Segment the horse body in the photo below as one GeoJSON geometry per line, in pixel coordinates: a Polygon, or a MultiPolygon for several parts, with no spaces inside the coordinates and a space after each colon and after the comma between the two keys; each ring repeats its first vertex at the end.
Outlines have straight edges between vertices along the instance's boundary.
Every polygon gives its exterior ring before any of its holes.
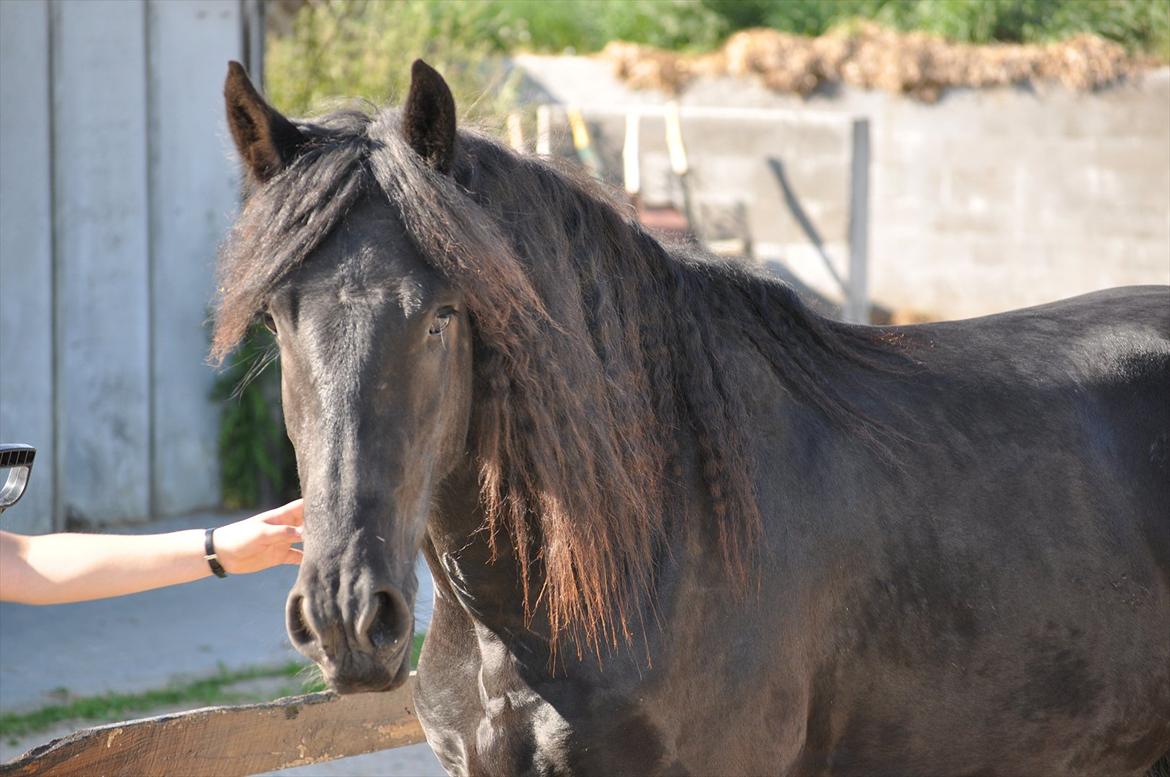
{"type": "Polygon", "coordinates": [[[267,106],[235,66],[226,86],[230,126],[255,188],[225,251],[215,349],[221,355],[258,313],[278,335],[285,410],[306,500],[305,560],[287,606],[290,638],[340,692],[381,691],[406,680],[416,553],[425,552],[436,583],[434,614],[419,666],[416,703],[429,742],[451,774],[1140,774],[1170,749],[1170,296],[1164,287],[1115,290],[983,319],[899,328],[850,327],[815,317],[779,282],[663,249],[587,184],[472,135],[456,136],[452,97],[435,72],[418,63],[403,115],[339,116],[296,126],[267,106]]]}
{"type": "MultiPolygon", "coordinates": [[[[636,646],[597,660],[570,661],[553,677],[546,644],[533,639],[518,608],[501,614],[475,602],[519,601],[510,574],[488,561],[474,477],[432,517],[429,559],[440,586],[419,673],[419,711],[431,744],[451,773],[782,774],[1140,774],[1170,746],[1170,532],[1167,434],[1170,422],[1170,319],[1165,288],[1117,290],[989,318],[889,330],[919,359],[911,379],[882,379],[885,402],[913,409],[914,433],[931,436],[903,450],[894,467],[779,392],[743,349],[740,387],[752,396],[760,428],[785,430],[756,436],[755,456],[775,466],[762,469],[756,487],[767,507],[766,553],[758,595],[744,602],[719,581],[699,510],[681,516],[652,609],[670,633],[649,627],[650,668],[636,646]]],[[[679,505],[702,505],[701,493],[679,494],[679,505]]]]}

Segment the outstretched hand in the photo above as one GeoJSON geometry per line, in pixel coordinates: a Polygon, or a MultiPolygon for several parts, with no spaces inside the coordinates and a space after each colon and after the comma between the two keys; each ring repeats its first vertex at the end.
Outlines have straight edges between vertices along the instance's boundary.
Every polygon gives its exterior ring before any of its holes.
{"type": "Polygon", "coordinates": [[[216,553],[225,571],[231,574],[244,574],[260,571],[279,564],[300,564],[303,551],[293,545],[301,542],[303,519],[303,499],[298,499],[283,506],[216,529],[213,535],[216,553]]]}

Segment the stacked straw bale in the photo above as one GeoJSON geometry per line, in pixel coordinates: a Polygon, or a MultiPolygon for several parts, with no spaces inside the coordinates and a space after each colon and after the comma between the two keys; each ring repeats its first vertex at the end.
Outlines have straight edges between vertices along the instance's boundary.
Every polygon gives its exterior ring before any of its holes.
{"type": "Polygon", "coordinates": [[[901,33],[869,22],[841,28],[814,39],[767,29],[744,30],[731,36],[719,52],[700,55],[680,54],[620,41],[611,42],[599,55],[613,64],[616,75],[634,88],[652,88],[678,94],[696,77],[726,75],[757,78],[772,91],[808,95],[825,83],[840,83],[908,95],[928,103],[937,100],[944,89],[955,87],[985,88],[1037,81],[1056,81],[1073,90],[1091,90],[1115,82],[1146,64],[1128,55],[1121,45],[1088,33],[1055,43],[975,45],[951,42],[937,36],[920,32],[901,33]]]}

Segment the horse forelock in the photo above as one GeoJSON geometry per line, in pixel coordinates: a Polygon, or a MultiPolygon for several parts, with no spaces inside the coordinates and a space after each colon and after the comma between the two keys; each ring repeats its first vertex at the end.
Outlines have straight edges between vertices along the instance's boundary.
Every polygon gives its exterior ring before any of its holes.
{"type": "Polygon", "coordinates": [[[300,128],[313,139],[303,157],[251,195],[220,256],[220,290],[212,357],[222,359],[241,337],[271,289],[309,255],[364,194],[385,195],[424,258],[465,294],[476,340],[476,387],[470,443],[479,468],[481,501],[492,543],[505,536],[521,568],[526,611],[546,610],[554,640],[574,632],[578,651],[626,642],[651,613],[648,601],[669,518],[666,506],[693,458],[698,464],[694,476],[709,495],[711,518],[728,573],[742,591],[749,588],[754,550],[762,528],[744,436],[750,424],[736,387],[730,384],[717,329],[729,320],[750,317],[758,333],[752,343],[791,392],[846,420],[852,412],[816,370],[817,354],[846,349],[829,324],[807,312],[787,287],[726,267],[671,254],[647,234],[598,185],[545,160],[519,156],[492,140],[463,130],[451,176],[429,169],[399,137],[396,112],[373,115],[342,113],[300,128]],[[697,449],[694,457],[683,456],[683,445],[697,449]]]}

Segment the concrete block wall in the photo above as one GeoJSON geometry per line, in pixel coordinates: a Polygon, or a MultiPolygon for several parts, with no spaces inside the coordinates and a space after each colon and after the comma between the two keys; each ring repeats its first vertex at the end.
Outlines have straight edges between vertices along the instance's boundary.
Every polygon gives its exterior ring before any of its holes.
{"type": "Polygon", "coordinates": [[[1170,69],[1161,69],[1122,86],[1084,95],[1058,88],[952,92],[934,107],[892,98],[874,100],[875,126],[872,211],[873,249],[873,294],[890,307],[920,311],[935,317],[974,316],[1053,300],[1111,286],[1170,282],[1170,69]]]}
{"type": "MultiPolygon", "coordinates": [[[[700,79],[681,96],[682,131],[692,166],[695,199],[738,201],[746,208],[755,257],[770,266],[777,264],[820,293],[838,300],[848,261],[849,122],[864,116],[870,124],[869,287],[874,304],[910,317],[955,318],[979,315],[1045,302],[1111,286],[1170,282],[1170,68],[1160,68],[1094,93],[1076,93],[1055,85],[949,91],[934,105],[894,95],[843,87],[823,90],[806,99],[773,93],[754,80],[725,78],[700,79]],[[785,197],[770,160],[780,161],[791,197],[785,197]],[[713,108],[741,118],[703,119],[696,116],[713,108]],[[806,224],[793,217],[790,199],[800,206],[806,224]],[[809,239],[809,226],[823,244],[819,251],[809,239]]],[[[605,159],[620,160],[624,113],[665,102],[663,93],[631,91],[614,78],[607,63],[585,57],[517,57],[532,101],[581,106],[605,159]]],[[[647,195],[679,202],[677,187],[671,185],[661,120],[644,119],[641,132],[643,177],[647,195]]]]}
{"type": "Polygon", "coordinates": [[[28,495],[4,517],[5,528],[38,532],[64,528],[69,522],[138,522],[215,505],[219,502],[217,453],[218,413],[208,397],[214,374],[205,364],[207,307],[212,295],[215,252],[237,202],[238,182],[222,117],[221,85],[228,59],[244,59],[244,5],[234,0],[4,0],[0,12],[0,439],[37,445],[38,457],[28,495]]]}

